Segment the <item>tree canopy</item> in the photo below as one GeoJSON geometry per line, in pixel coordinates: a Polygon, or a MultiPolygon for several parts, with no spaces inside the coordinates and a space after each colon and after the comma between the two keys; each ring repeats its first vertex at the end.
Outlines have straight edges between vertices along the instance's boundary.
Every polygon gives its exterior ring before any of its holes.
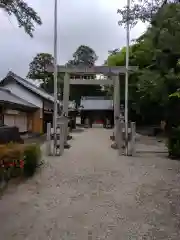
{"type": "Polygon", "coordinates": [[[68,62],[69,65],[72,65],[77,66],[78,65],[91,66],[89,67],[93,66],[98,58],[95,52],[91,47],[83,45],[82,45],[78,47],[76,51],[75,51],[73,55],[73,59],[68,62]]]}
{"type": "Polygon", "coordinates": [[[54,89],[53,78],[53,74],[46,71],[48,65],[52,65],[54,61],[54,59],[52,55],[48,53],[40,53],[38,54],[37,54],[29,65],[29,71],[27,75],[27,78],[29,78],[33,80],[40,80],[41,82],[41,87],[50,93],[53,93],[54,89]]]}
{"type": "Polygon", "coordinates": [[[28,6],[28,5],[25,1],[21,0],[0,0],[0,7],[10,15],[14,15],[16,17],[19,27],[23,27],[26,33],[30,35],[31,37],[33,36],[33,32],[35,29],[35,24],[41,25],[42,23],[41,19],[38,15],[36,11],[32,8],[28,6]]]}
{"type": "MultiPolygon", "coordinates": [[[[145,14],[145,8],[150,12],[151,7],[145,4],[142,12],[137,8],[138,13],[149,18],[151,24],[145,33],[137,39],[135,43],[130,46],[130,65],[136,65],[140,68],[135,73],[130,76],[129,89],[130,98],[133,102],[132,106],[139,114],[147,119],[159,117],[161,118],[165,117],[169,103],[169,95],[175,92],[180,86],[180,47],[179,43],[180,35],[180,4],[176,3],[171,3],[159,1],[154,1],[156,8],[152,15],[145,14]]],[[[124,47],[118,52],[108,55],[107,64],[113,66],[117,65],[118,66],[125,65],[126,54],[126,48],[124,47]]],[[[145,2],[148,4],[149,0],[145,2]]],[[[140,1],[139,3],[142,7],[140,1]]]]}
{"type": "MultiPolygon", "coordinates": [[[[83,45],[82,45],[80,46],[79,46],[73,55],[73,60],[71,60],[66,64],[73,66],[81,66],[90,67],[94,66],[96,61],[98,58],[95,52],[91,47],[83,45]]],[[[81,96],[94,96],[101,95],[105,94],[101,91],[101,86],[85,85],[72,85],[70,91],[70,97],[72,100],[76,100],[77,103],[81,102],[80,101],[81,96]]],[[[94,75],[91,77],[94,78],[94,75]]]]}
{"type": "Polygon", "coordinates": [[[145,23],[146,22],[153,23],[154,18],[156,18],[157,14],[161,8],[162,9],[165,5],[168,5],[172,3],[180,3],[180,0],[136,0],[132,0],[131,3],[130,9],[126,8],[128,7],[126,6],[122,9],[118,9],[118,11],[117,11],[120,15],[121,18],[119,22],[119,25],[126,25],[128,19],[131,25],[131,26],[135,26],[138,22],[139,20],[145,23]],[[129,11],[129,17],[127,17],[128,15],[128,9],[129,11]]]}
{"type": "MultiPolygon", "coordinates": [[[[48,65],[52,65],[54,61],[54,59],[52,55],[48,53],[41,53],[37,54],[29,65],[29,71],[26,77],[34,80],[38,80],[42,81],[40,86],[48,92],[51,93],[55,92],[54,91],[54,84],[53,73],[50,73],[46,70],[48,65]]],[[[66,64],[78,66],[79,65],[88,66],[92,66],[94,65],[97,58],[97,56],[94,50],[89,47],[85,46],[80,46],[73,55],[73,60],[70,61],[66,64]]],[[[81,96],[91,96],[102,95],[101,86],[83,85],[72,85],[70,89],[70,100],[76,100],[77,103],[81,102],[80,101],[81,96]]],[[[61,95],[61,99],[63,95],[63,80],[64,74],[62,74],[58,76],[58,90],[61,95]]]]}

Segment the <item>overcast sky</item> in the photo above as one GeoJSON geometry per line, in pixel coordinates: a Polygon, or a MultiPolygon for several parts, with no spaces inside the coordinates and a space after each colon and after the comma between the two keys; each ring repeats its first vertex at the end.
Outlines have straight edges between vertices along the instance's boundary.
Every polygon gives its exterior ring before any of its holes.
{"type": "MultiPolygon", "coordinates": [[[[125,45],[126,39],[125,30],[121,27],[118,26],[119,15],[117,13],[117,9],[122,7],[125,4],[126,0],[58,0],[58,63],[63,64],[70,60],[74,51],[81,45],[88,45],[94,49],[99,58],[97,64],[102,64],[107,57],[108,51],[116,48],[120,48],[125,45]]],[[[36,30],[32,39],[25,33],[23,29],[19,29],[15,20],[13,17],[9,17],[6,13],[0,10],[0,61],[0,78],[4,77],[10,69],[20,76],[25,77],[28,71],[28,65],[36,54],[42,52],[53,53],[53,8],[54,0],[26,0],[26,2],[36,10],[41,17],[44,25],[36,27],[36,30]]],[[[145,29],[144,24],[139,24],[131,32],[131,39],[138,37],[145,29]]]]}

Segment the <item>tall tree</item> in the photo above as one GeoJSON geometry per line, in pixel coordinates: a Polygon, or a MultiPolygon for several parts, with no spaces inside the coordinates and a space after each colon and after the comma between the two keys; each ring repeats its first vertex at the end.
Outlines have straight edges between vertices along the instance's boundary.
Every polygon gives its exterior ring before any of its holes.
{"type": "Polygon", "coordinates": [[[26,33],[30,35],[31,37],[33,36],[33,32],[35,28],[34,24],[36,24],[41,25],[42,23],[41,19],[38,15],[36,11],[34,11],[34,9],[28,6],[28,5],[25,1],[21,0],[0,0],[0,7],[10,15],[14,15],[16,18],[18,22],[19,27],[23,27],[26,33]]]}
{"type": "Polygon", "coordinates": [[[89,66],[89,67],[93,66],[98,58],[94,50],[88,46],[82,45],[80,46],[79,46],[73,55],[73,60],[71,60],[67,63],[70,65],[74,65],[75,66],[80,65],[89,66]]]}
{"type": "Polygon", "coordinates": [[[149,22],[152,23],[154,19],[154,17],[163,6],[170,3],[180,3],[180,0],[132,0],[131,2],[131,6],[129,10],[129,18],[127,18],[127,13],[128,9],[126,5],[123,9],[118,9],[118,11],[117,11],[120,15],[121,16],[121,20],[119,22],[120,25],[126,25],[128,19],[133,27],[134,26],[138,23],[139,20],[145,23],[145,22],[149,22]]]}
{"type": "MultiPolygon", "coordinates": [[[[98,58],[95,52],[92,48],[89,47],[84,45],[80,45],[82,46],[79,46],[73,55],[73,60],[70,60],[67,64],[67,65],[76,66],[81,66],[90,67],[94,66],[96,61],[98,58]]],[[[75,101],[79,104],[81,96],[96,96],[103,95],[103,93],[101,90],[101,86],[85,85],[72,85],[71,88],[70,92],[70,96],[71,100],[77,100],[75,101]]],[[[93,78],[96,76],[92,75],[91,77],[93,78]]],[[[74,76],[77,77],[78,79],[78,76],[74,76]]],[[[86,78],[86,76],[83,77],[86,78]]]]}
{"type": "Polygon", "coordinates": [[[114,48],[116,49],[110,50],[108,52],[109,55],[114,55],[118,53],[119,53],[119,48],[114,48]]]}
{"type": "Polygon", "coordinates": [[[53,83],[53,74],[48,72],[47,71],[47,66],[53,64],[54,59],[52,55],[48,53],[39,53],[32,61],[29,66],[29,71],[26,77],[35,80],[39,80],[43,83],[41,83],[41,87],[50,93],[53,93],[54,84],[53,83]]]}
{"type": "MultiPolygon", "coordinates": [[[[130,65],[137,65],[140,69],[135,73],[134,73],[130,79],[130,93],[132,93],[134,103],[139,110],[141,116],[145,116],[147,120],[163,117],[166,112],[169,101],[169,95],[180,87],[180,68],[179,64],[180,54],[180,47],[179,43],[180,33],[180,4],[170,3],[166,3],[153,17],[153,22],[144,34],[139,38],[135,44],[130,47],[130,65]],[[136,85],[131,87],[132,82],[136,85]]],[[[114,55],[110,55],[107,61],[109,65],[122,65],[125,61],[125,53],[122,51],[114,55]]]]}

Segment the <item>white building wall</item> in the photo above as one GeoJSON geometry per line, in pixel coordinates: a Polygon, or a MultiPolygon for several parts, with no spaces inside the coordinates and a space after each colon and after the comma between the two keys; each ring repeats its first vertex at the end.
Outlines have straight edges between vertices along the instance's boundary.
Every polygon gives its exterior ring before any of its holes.
{"type": "Polygon", "coordinates": [[[43,108],[43,102],[41,98],[27,90],[21,86],[19,84],[10,82],[6,85],[3,87],[9,90],[14,94],[30,103],[40,108],[43,108]]]}
{"type": "Polygon", "coordinates": [[[82,99],[80,105],[83,106],[85,110],[104,110],[113,109],[113,100],[92,100],[82,99]]]}

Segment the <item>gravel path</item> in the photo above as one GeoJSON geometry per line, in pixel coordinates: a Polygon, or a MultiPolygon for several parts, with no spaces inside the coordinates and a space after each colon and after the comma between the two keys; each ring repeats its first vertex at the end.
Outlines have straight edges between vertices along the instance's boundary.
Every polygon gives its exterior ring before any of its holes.
{"type": "Polygon", "coordinates": [[[49,158],[44,159],[46,163],[36,176],[32,179],[14,188],[9,188],[0,201],[0,239],[3,240],[74,240],[98,240],[102,239],[117,240],[147,240],[151,239],[164,240],[179,240],[180,232],[180,162],[169,160],[164,158],[142,155],[133,158],[123,157],[119,157],[116,151],[110,148],[111,143],[109,139],[111,131],[99,129],[90,129],[80,133],[75,133],[75,140],[72,140],[72,146],[70,150],[65,151],[63,157],[49,158]]]}

